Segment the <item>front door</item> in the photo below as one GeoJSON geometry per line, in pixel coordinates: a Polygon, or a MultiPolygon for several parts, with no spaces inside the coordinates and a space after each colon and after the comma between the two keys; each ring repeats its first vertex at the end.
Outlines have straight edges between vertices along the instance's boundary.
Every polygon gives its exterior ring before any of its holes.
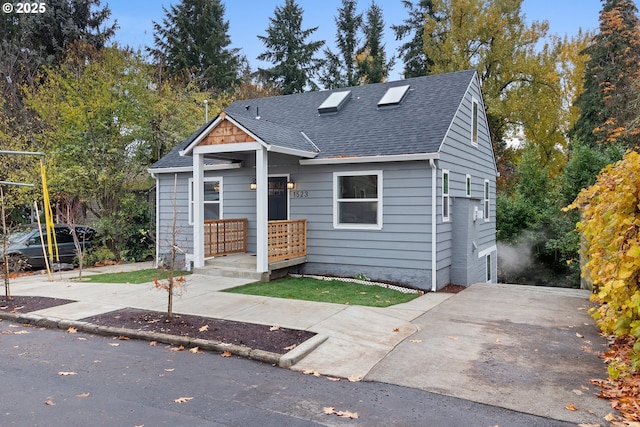
{"type": "Polygon", "coordinates": [[[269,177],[268,188],[268,220],[287,220],[288,218],[287,177],[269,177]]]}

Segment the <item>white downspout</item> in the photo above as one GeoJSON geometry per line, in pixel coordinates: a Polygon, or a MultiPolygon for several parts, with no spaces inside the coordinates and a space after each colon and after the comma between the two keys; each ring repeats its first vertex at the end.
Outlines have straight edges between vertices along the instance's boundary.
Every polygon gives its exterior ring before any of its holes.
{"type": "Polygon", "coordinates": [[[437,292],[437,280],[436,276],[437,272],[437,226],[437,168],[434,159],[429,159],[430,165],[432,170],[431,185],[432,183],[431,206],[431,272],[431,292],[437,292]]]}

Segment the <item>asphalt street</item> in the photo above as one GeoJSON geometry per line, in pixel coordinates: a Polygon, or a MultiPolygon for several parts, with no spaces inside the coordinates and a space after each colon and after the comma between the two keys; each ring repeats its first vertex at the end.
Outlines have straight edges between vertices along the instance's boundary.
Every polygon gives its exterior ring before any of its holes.
{"type": "Polygon", "coordinates": [[[212,353],[191,353],[187,351],[174,351],[167,345],[150,346],[148,342],[128,340],[30,327],[0,320],[0,377],[0,426],[164,426],[299,426],[320,425],[381,426],[460,426],[470,427],[509,426],[567,426],[571,424],[419,390],[377,382],[354,382],[304,374],[249,360],[212,353]],[[359,414],[357,419],[341,418],[323,411],[327,408],[359,414]]]}

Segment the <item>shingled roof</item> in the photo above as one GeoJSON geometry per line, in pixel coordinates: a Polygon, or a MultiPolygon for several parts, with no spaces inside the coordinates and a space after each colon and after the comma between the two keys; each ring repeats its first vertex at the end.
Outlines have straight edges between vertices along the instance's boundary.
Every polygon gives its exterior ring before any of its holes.
{"type": "MultiPolygon", "coordinates": [[[[224,110],[228,115],[267,144],[317,152],[316,159],[434,153],[438,151],[457,110],[475,74],[475,69],[458,72],[413,78],[399,81],[282,96],[236,101],[224,110]],[[336,112],[319,112],[318,108],[332,93],[350,91],[350,95],[336,112]],[[395,105],[377,106],[389,88],[409,85],[409,89],[401,103],[395,105]]],[[[211,122],[204,125],[163,158],[153,165],[152,169],[187,166],[193,164],[190,157],[180,156],[179,152],[189,146],[208,126],[211,122]]]]}

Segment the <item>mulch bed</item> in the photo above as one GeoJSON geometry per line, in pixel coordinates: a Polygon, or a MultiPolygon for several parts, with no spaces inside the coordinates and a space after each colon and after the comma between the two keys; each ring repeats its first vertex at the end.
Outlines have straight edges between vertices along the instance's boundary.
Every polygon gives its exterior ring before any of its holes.
{"type": "Polygon", "coordinates": [[[447,285],[443,288],[438,291],[438,292],[443,293],[458,293],[466,289],[466,287],[461,285],[458,285],[450,284],[448,285],[447,285]]]}
{"type": "MultiPolygon", "coordinates": [[[[314,336],[313,332],[281,328],[276,325],[270,326],[224,320],[192,315],[175,314],[171,320],[167,318],[166,313],[139,309],[127,308],[83,319],[83,321],[90,322],[98,325],[162,333],[246,346],[255,349],[267,351],[279,354],[284,354],[294,347],[314,336]]],[[[8,301],[1,295],[0,300],[0,311],[15,313],[26,313],[69,303],[76,301],[63,299],[33,296],[14,296],[8,301]]]]}
{"type": "Polygon", "coordinates": [[[192,315],[180,314],[174,314],[172,319],[168,319],[165,312],[150,311],[131,308],[127,308],[83,319],[81,320],[99,325],[147,331],[207,340],[212,340],[226,343],[239,345],[280,354],[285,354],[294,347],[302,343],[316,334],[312,332],[282,328],[276,325],[271,326],[231,321],[192,315]]]}
{"type": "Polygon", "coordinates": [[[26,313],[70,303],[75,301],[71,300],[55,298],[32,296],[12,296],[10,300],[7,301],[6,296],[3,295],[0,299],[0,310],[15,313],[26,313]]]}

